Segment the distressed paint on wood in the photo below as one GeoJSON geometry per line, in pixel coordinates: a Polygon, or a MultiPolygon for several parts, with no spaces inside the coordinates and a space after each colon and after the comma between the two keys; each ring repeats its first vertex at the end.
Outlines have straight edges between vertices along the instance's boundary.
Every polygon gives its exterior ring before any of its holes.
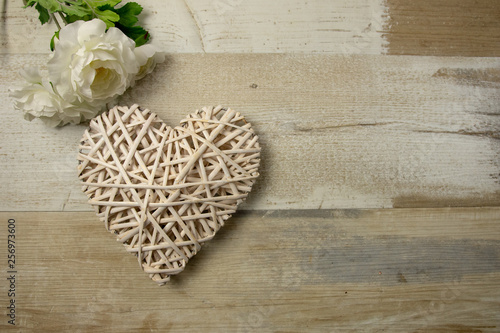
{"type": "MultiPolygon", "coordinates": [[[[288,53],[377,54],[456,56],[500,56],[500,6],[498,1],[483,0],[477,1],[441,0],[437,1],[361,0],[324,1],[320,0],[279,0],[275,1],[257,0],[250,1],[234,0],[181,0],[169,1],[167,5],[161,6],[154,0],[141,0],[144,10],[140,20],[150,30],[154,44],[169,53],[288,53]]],[[[53,23],[40,27],[35,9],[23,10],[21,0],[8,0],[3,3],[0,30],[1,53],[49,53],[48,43],[55,29],[53,23]]]]}
{"type": "MultiPolygon", "coordinates": [[[[500,102],[500,60],[492,58],[442,58],[424,57],[292,55],[171,55],[151,76],[140,82],[122,98],[122,104],[138,103],[158,113],[163,120],[175,126],[182,117],[202,106],[222,104],[242,112],[254,126],[260,137],[263,149],[261,173],[244,209],[303,209],[464,206],[495,206],[500,204],[500,120],[498,106],[500,102]]],[[[43,63],[34,56],[1,56],[4,71],[0,74],[1,100],[8,101],[2,110],[1,180],[5,187],[0,196],[1,210],[37,211],[90,210],[76,178],[76,151],[84,126],[50,129],[37,122],[29,123],[13,110],[6,92],[15,83],[20,82],[15,73],[24,63],[37,64],[43,63]]]]}
{"type": "MultiPolygon", "coordinates": [[[[241,212],[233,217],[221,231],[189,264],[185,271],[163,287],[155,286],[137,265],[136,259],[127,253],[91,212],[61,213],[0,213],[0,220],[17,219],[17,328],[41,331],[61,331],[69,327],[76,331],[108,328],[112,331],[144,331],[155,330],[177,332],[188,330],[258,332],[273,332],[336,331],[357,332],[364,330],[446,332],[466,331],[497,332],[500,319],[500,251],[499,208],[446,208],[434,209],[350,210],[241,212]]],[[[6,237],[0,237],[0,247],[6,248],[6,237]]],[[[6,305],[7,293],[1,293],[0,301],[6,305]]],[[[3,332],[9,328],[5,320],[0,323],[3,332]]],[[[2,227],[0,235],[6,236],[2,227]]]]}
{"type": "MultiPolygon", "coordinates": [[[[351,54],[382,54],[385,44],[382,35],[386,9],[382,0],[344,0],[332,2],[317,0],[280,0],[276,1],[256,0],[252,1],[228,0],[203,1],[197,0],[176,0],[160,6],[156,0],[143,0],[140,4],[145,8],[140,17],[141,22],[150,32],[153,37],[153,42],[167,52],[236,52],[278,53],[289,52],[321,52],[351,54]]],[[[32,53],[49,52],[48,43],[55,29],[53,23],[42,27],[37,20],[37,12],[33,9],[23,10],[21,0],[7,0],[3,12],[3,28],[0,32],[2,48],[1,53],[32,53]],[[19,34],[25,38],[18,38],[19,34]]]]}
{"type": "MultiPolygon", "coordinates": [[[[76,177],[76,148],[84,127],[49,129],[38,123],[26,123],[13,110],[6,91],[21,80],[16,74],[23,64],[43,64],[54,26],[39,27],[35,11],[22,10],[20,0],[4,0],[0,20],[0,98],[2,102],[0,130],[1,205],[0,220],[15,218],[18,222],[18,329],[44,331],[87,331],[112,327],[115,331],[298,332],[308,331],[461,332],[498,332],[500,298],[499,207],[419,209],[410,207],[472,206],[500,206],[500,110],[500,59],[372,56],[344,56],[358,54],[493,56],[500,55],[498,2],[484,0],[465,2],[450,0],[407,2],[396,1],[303,1],[178,0],[160,8],[155,0],[140,0],[145,9],[142,18],[153,35],[153,42],[171,54],[166,64],[124,96],[123,103],[137,102],[158,112],[163,119],[175,125],[184,115],[203,105],[221,103],[243,111],[257,129],[265,146],[262,176],[245,207],[250,210],[236,214],[178,278],[160,290],[143,274],[133,258],[106,232],[86,203],[76,177]],[[186,55],[186,53],[322,53],[341,54],[345,57],[302,55],[186,55]],[[359,207],[402,207],[406,209],[364,210],[359,207]],[[86,211],[71,213],[39,213],[45,211],[86,211]]],[[[6,248],[5,228],[0,229],[0,248],[6,248]]],[[[10,329],[5,320],[0,323],[1,332],[10,329]]],[[[0,303],[7,304],[7,293],[0,294],[0,303]]]]}
{"type": "Polygon", "coordinates": [[[382,0],[357,0],[325,1],[317,0],[309,1],[297,0],[293,1],[283,0],[274,1],[260,0],[249,1],[237,0],[217,0],[209,2],[190,0],[184,0],[196,24],[204,52],[284,53],[289,52],[325,52],[341,54],[382,54],[385,45],[381,34],[384,24],[386,10],[382,0]]]}

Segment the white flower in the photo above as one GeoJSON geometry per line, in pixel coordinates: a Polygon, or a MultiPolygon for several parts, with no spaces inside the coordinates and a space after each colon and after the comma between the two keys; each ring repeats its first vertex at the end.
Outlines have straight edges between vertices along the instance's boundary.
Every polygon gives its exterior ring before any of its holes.
{"type": "Polygon", "coordinates": [[[35,118],[40,118],[53,127],[59,124],[60,120],[57,114],[68,105],[61,97],[54,93],[50,83],[44,78],[42,78],[37,68],[30,68],[21,71],[21,75],[27,80],[26,85],[19,89],[12,90],[10,96],[15,98],[14,105],[15,108],[24,112],[24,118],[31,121],[35,118]]]}
{"type": "Polygon", "coordinates": [[[94,117],[105,108],[107,104],[116,102],[117,97],[124,93],[137,80],[142,78],[151,72],[157,64],[164,61],[164,55],[151,45],[145,45],[135,48],[135,42],[118,29],[113,27],[106,30],[106,24],[101,20],[95,19],[87,22],[77,21],[62,28],[59,33],[59,37],[55,42],[55,50],[47,65],[48,71],[48,79],[42,77],[37,69],[31,69],[21,73],[27,82],[25,86],[11,92],[11,96],[15,98],[14,107],[24,112],[24,116],[28,120],[39,118],[49,125],[54,126],[69,124],[76,124],[94,117]]]}
{"type": "Polygon", "coordinates": [[[59,34],[59,39],[56,43],[54,53],[48,64],[49,78],[58,94],[66,101],[73,104],[84,103],[95,106],[101,106],[111,101],[123,93],[130,86],[139,70],[139,64],[134,53],[135,43],[118,29],[113,27],[106,31],[106,24],[101,20],[95,19],[87,22],[77,21],[62,28],[59,34]]]}
{"type": "Polygon", "coordinates": [[[24,118],[30,121],[35,118],[39,118],[46,124],[52,127],[68,124],[77,124],[84,120],[94,117],[101,109],[82,103],[74,105],[67,102],[59,95],[54,91],[51,85],[46,78],[42,77],[38,68],[29,68],[21,71],[21,75],[25,78],[27,82],[23,87],[11,91],[10,96],[15,98],[14,103],[15,108],[24,112],[24,118]]]}
{"type": "Polygon", "coordinates": [[[134,80],[139,80],[141,79],[153,71],[157,64],[162,63],[165,59],[164,53],[160,52],[153,46],[149,44],[147,44],[137,47],[134,51],[140,68],[134,80]]]}

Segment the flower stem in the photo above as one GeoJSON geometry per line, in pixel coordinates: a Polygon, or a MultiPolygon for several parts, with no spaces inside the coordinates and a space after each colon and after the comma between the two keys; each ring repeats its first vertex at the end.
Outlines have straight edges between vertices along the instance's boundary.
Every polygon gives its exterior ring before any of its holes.
{"type": "Polygon", "coordinates": [[[94,18],[98,17],[96,11],[95,13],[94,7],[91,6],[86,0],[82,0],[88,7],[90,9],[92,13],[92,17],[94,18]]]}
{"type": "Polygon", "coordinates": [[[59,31],[61,28],[61,27],[54,14],[51,11],[50,16],[52,18],[56,25],[59,31]]]}
{"type": "Polygon", "coordinates": [[[62,14],[61,12],[56,12],[58,13],[60,18],[64,23],[66,26],[68,23],[66,19],[62,14]]]}

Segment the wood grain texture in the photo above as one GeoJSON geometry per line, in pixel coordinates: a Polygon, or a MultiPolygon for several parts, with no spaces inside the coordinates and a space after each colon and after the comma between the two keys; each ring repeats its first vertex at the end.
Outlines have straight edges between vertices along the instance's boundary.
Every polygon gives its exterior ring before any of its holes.
{"type": "MultiPolygon", "coordinates": [[[[497,332],[500,324],[500,226],[498,219],[500,208],[446,208],[438,209],[349,210],[241,212],[233,217],[212,242],[190,261],[185,271],[163,287],[158,287],[142,272],[133,256],[126,253],[92,213],[0,213],[0,220],[15,219],[17,224],[17,329],[24,331],[50,332],[70,329],[79,332],[105,329],[109,332],[156,331],[161,332],[202,331],[259,332],[338,332],[381,331],[392,332],[497,332]]],[[[0,229],[0,248],[6,248],[6,226],[0,229]]],[[[10,331],[6,321],[1,320],[0,331],[10,331]]],[[[7,293],[1,292],[0,303],[6,305],[7,293]]],[[[6,290],[6,279],[2,278],[2,290],[6,290]]]]}
{"type": "MultiPolygon", "coordinates": [[[[382,56],[272,55],[184,55],[169,55],[166,63],[124,95],[121,102],[126,105],[137,103],[157,113],[168,124],[175,125],[186,115],[203,106],[222,104],[241,112],[253,125],[261,140],[262,158],[261,175],[248,199],[245,209],[312,209],[468,206],[498,206],[500,202],[500,112],[500,61],[495,58],[450,58],[382,56]]],[[[1,99],[5,104],[1,111],[5,121],[0,123],[2,138],[0,153],[1,181],[5,188],[0,195],[0,209],[6,211],[32,211],[90,210],[76,177],[76,150],[85,126],[50,129],[37,122],[28,123],[12,109],[6,90],[19,81],[15,74],[23,64],[43,64],[36,55],[4,56],[0,58],[4,69],[0,75],[1,99]]]]}
{"type": "Polygon", "coordinates": [[[414,55],[461,56],[500,56],[500,2],[488,0],[462,1],[458,0],[425,0],[417,1],[387,0],[388,17],[385,38],[387,42],[387,54],[414,55]]]}
{"type": "MultiPolygon", "coordinates": [[[[153,43],[170,53],[288,53],[379,54],[455,56],[500,56],[500,6],[498,1],[485,0],[473,1],[447,0],[430,1],[370,0],[347,0],[335,1],[313,0],[277,0],[273,1],[259,0],[246,1],[238,0],[172,0],[165,6],[158,6],[157,0],[141,0],[144,10],[140,18],[153,37],[153,43]]],[[[22,9],[22,0],[7,0],[3,2],[0,30],[1,53],[49,53],[48,43],[55,29],[55,24],[39,25],[35,9],[22,9]]]]}
{"type": "MultiPolygon", "coordinates": [[[[168,52],[190,52],[237,53],[256,52],[260,53],[279,52],[320,52],[350,54],[379,54],[383,52],[384,43],[382,36],[385,8],[382,0],[343,0],[337,1],[307,0],[279,0],[275,1],[257,0],[248,1],[238,0],[174,0],[165,5],[159,6],[157,0],[140,0],[144,10],[140,17],[141,24],[150,31],[153,43],[168,52]]],[[[0,27],[1,53],[49,53],[49,41],[56,28],[53,23],[41,27],[34,9],[22,9],[22,0],[6,0],[3,8],[2,23],[0,27]],[[19,34],[25,38],[18,38],[19,34]]]]}
{"type": "MultiPolygon", "coordinates": [[[[40,26],[35,9],[23,10],[21,0],[4,0],[0,6],[0,116],[0,221],[0,248],[7,253],[7,220],[16,218],[16,327],[9,326],[5,315],[0,322],[0,332],[192,332],[498,332],[500,328],[500,6],[498,1],[300,0],[171,0],[160,6],[158,0],[139,0],[145,9],[140,18],[153,37],[151,42],[169,53],[167,61],[123,96],[120,104],[138,103],[158,113],[162,119],[174,126],[187,114],[205,105],[223,104],[243,113],[259,134],[263,150],[261,176],[243,207],[187,266],[186,270],[163,287],[156,286],[95,216],[77,180],[77,146],[86,126],[51,129],[38,122],[29,123],[14,111],[7,91],[22,81],[17,73],[25,65],[45,66],[54,25],[40,26]]],[[[0,305],[6,314],[8,302],[8,273],[5,267],[0,278],[0,305]]]]}

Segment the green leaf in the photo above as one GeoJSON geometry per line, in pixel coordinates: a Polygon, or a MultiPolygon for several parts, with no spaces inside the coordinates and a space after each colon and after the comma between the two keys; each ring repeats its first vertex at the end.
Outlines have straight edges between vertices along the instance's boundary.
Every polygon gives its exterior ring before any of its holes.
{"type": "MultiPolygon", "coordinates": [[[[68,24],[80,20],[88,21],[94,18],[98,18],[105,22],[108,28],[115,26],[120,29],[123,33],[136,42],[136,47],[145,44],[150,38],[149,33],[143,28],[136,25],[138,21],[138,16],[143,10],[142,6],[135,2],[130,2],[119,8],[115,8],[122,0],[27,0],[26,7],[31,7],[35,5],[36,10],[40,13],[39,18],[42,24],[46,23],[50,17],[51,13],[59,12],[68,24]]],[[[54,35],[51,42],[51,48],[53,48],[54,40],[58,36],[54,35]]]]}
{"type": "Polygon", "coordinates": [[[143,8],[138,3],[134,2],[130,2],[126,4],[123,7],[116,9],[117,14],[121,15],[120,16],[120,20],[119,21],[120,25],[128,27],[132,27],[138,22],[138,18],[137,15],[138,15],[142,12],[143,8]]]}
{"type": "Polygon", "coordinates": [[[150,37],[149,33],[144,29],[143,28],[138,26],[130,27],[123,26],[118,23],[116,26],[118,28],[126,35],[130,38],[135,41],[137,47],[142,45],[148,42],[150,37]]]}
{"type": "Polygon", "coordinates": [[[120,20],[120,16],[115,12],[112,10],[113,8],[107,6],[103,6],[102,9],[96,8],[95,7],[94,12],[95,16],[105,22],[108,28],[111,27],[115,26],[115,22],[117,22],[120,20]]]}
{"type": "Polygon", "coordinates": [[[82,1],[95,8],[96,8],[108,5],[109,6],[114,7],[122,1],[120,0],[84,0],[82,1]]]}
{"type": "Polygon", "coordinates": [[[31,7],[37,3],[37,0],[28,0],[25,5],[24,8],[31,7]]]}
{"type": "Polygon", "coordinates": [[[116,25],[122,32],[130,38],[136,42],[136,46],[140,46],[148,42],[150,36],[148,32],[143,28],[139,26],[134,26],[138,21],[137,15],[141,13],[143,9],[142,6],[135,2],[130,2],[119,8],[115,11],[120,15],[120,19],[116,25]]]}
{"type": "Polygon", "coordinates": [[[61,5],[59,1],[57,0],[37,0],[38,4],[46,9],[50,12],[56,12],[60,10],[61,5]]]}
{"type": "Polygon", "coordinates": [[[37,3],[35,7],[35,8],[39,13],[39,19],[42,25],[48,22],[50,18],[50,15],[47,9],[42,6],[38,3],[37,3]]]}
{"type": "Polygon", "coordinates": [[[88,21],[89,21],[93,18],[92,17],[89,13],[89,15],[82,16],[72,15],[67,15],[65,18],[67,23],[69,24],[79,20],[88,21]]]}
{"type": "Polygon", "coordinates": [[[92,17],[92,12],[89,8],[84,5],[80,5],[68,3],[63,3],[61,6],[61,12],[67,15],[74,16],[83,17],[87,16],[92,17]]]}
{"type": "Polygon", "coordinates": [[[73,20],[78,17],[87,21],[93,18],[97,18],[100,19],[106,23],[107,27],[111,27],[115,25],[114,23],[119,21],[120,17],[115,11],[114,6],[121,2],[121,0],[73,0],[71,1],[66,1],[61,7],[63,12],[69,16],[71,16],[73,20]]]}

